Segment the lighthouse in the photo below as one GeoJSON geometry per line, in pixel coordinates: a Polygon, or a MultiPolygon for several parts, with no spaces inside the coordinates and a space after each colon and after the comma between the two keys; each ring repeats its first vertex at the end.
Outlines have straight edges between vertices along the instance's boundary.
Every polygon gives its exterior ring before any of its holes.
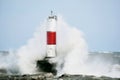
{"type": "Polygon", "coordinates": [[[39,60],[37,61],[37,65],[38,71],[49,72],[53,73],[55,76],[57,72],[56,67],[56,63],[55,58],[57,57],[56,44],[56,35],[57,21],[57,16],[52,14],[54,13],[51,11],[51,15],[49,16],[48,16],[47,20],[46,35],[46,55],[44,59],[43,60],[39,60]]]}
{"type": "Polygon", "coordinates": [[[48,22],[46,33],[47,40],[46,41],[46,58],[55,58],[57,56],[56,49],[56,35],[57,21],[57,16],[52,14],[54,13],[51,11],[51,15],[49,16],[48,17],[47,24],[48,22]]]}

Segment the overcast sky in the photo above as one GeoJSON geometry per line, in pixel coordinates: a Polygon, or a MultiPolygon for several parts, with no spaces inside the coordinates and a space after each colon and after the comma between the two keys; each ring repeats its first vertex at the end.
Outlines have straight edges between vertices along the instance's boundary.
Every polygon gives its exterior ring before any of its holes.
{"type": "Polygon", "coordinates": [[[0,0],[0,50],[16,49],[27,43],[28,40],[32,37],[35,30],[44,20],[49,15],[51,10],[55,11],[56,14],[61,14],[69,25],[74,26],[80,30],[84,32],[86,41],[87,41],[88,45],[90,51],[120,51],[120,0],[0,0]]]}

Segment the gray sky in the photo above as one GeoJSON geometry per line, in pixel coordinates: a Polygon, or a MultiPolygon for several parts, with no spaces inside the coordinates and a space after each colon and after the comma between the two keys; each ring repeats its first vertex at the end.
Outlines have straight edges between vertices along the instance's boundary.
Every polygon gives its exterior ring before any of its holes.
{"type": "Polygon", "coordinates": [[[87,41],[88,45],[90,51],[120,51],[120,5],[120,0],[0,0],[0,50],[16,49],[23,45],[27,43],[28,39],[30,39],[35,31],[35,30],[43,21],[49,15],[51,10],[55,11],[56,14],[62,14],[68,24],[74,26],[84,32],[86,41],[87,41]]]}

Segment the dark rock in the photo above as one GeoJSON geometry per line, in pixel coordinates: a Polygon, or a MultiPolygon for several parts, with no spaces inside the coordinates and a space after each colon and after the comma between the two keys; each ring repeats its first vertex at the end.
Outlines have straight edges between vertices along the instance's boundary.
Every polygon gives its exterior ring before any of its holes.
{"type": "Polygon", "coordinates": [[[98,77],[93,76],[91,75],[92,76],[84,75],[75,75],[63,74],[63,75],[59,77],[55,77],[52,73],[39,73],[41,74],[37,74],[29,75],[30,74],[22,75],[0,75],[0,80],[120,80],[120,78],[113,78],[104,76],[98,77]]]}

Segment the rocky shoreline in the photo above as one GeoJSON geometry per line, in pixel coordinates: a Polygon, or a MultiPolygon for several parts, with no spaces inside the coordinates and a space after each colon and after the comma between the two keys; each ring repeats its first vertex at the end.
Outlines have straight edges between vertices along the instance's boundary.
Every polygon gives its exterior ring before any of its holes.
{"type": "Polygon", "coordinates": [[[102,76],[101,77],[97,77],[90,75],[92,76],[88,75],[90,76],[86,75],[71,75],[65,74],[59,77],[55,77],[52,73],[42,73],[38,74],[26,75],[5,75],[1,74],[0,76],[0,80],[120,80],[120,78],[114,78],[102,76]]]}

